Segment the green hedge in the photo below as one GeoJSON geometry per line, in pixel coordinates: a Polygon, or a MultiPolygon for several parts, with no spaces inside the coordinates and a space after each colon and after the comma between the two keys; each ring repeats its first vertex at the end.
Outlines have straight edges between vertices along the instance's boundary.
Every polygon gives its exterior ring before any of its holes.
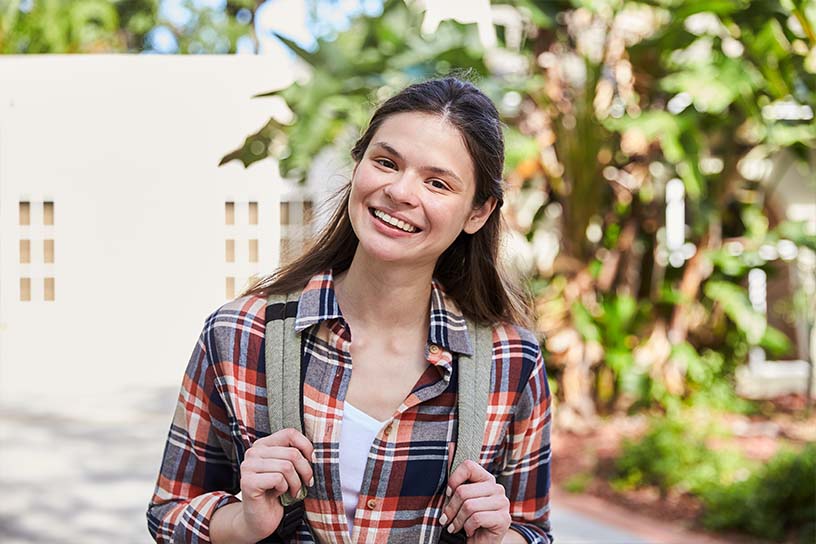
{"type": "Polygon", "coordinates": [[[782,451],[746,479],[728,486],[714,486],[703,491],[701,495],[705,508],[702,521],[706,527],[713,529],[737,529],[756,535],[778,540],[791,532],[802,543],[816,543],[816,445],[810,444],[801,451],[782,451]]]}
{"type": "Polygon", "coordinates": [[[702,520],[703,525],[714,530],[732,529],[773,540],[791,536],[802,542],[816,543],[816,444],[809,444],[800,451],[783,450],[763,465],[748,460],[736,450],[709,448],[705,440],[718,434],[716,428],[691,419],[663,418],[652,421],[648,431],[640,441],[624,441],[621,455],[616,462],[616,475],[612,483],[618,489],[655,485],[665,494],[670,490],[688,492],[700,498],[704,506],[702,520]]]}

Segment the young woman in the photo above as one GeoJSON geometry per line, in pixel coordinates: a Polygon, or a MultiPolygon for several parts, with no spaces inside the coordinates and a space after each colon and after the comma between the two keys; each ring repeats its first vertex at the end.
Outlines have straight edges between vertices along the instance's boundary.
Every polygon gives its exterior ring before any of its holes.
{"type": "Polygon", "coordinates": [[[452,77],[412,85],[382,104],[351,152],[356,165],[340,205],[310,251],[209,316],[186,371],[158,480],[147,514],[149,530],[157,542],[251,543],[266,538],[278,529],[284,512],[278,497],[287,491],[294,497],[306,484],[305,516],[291,542],[437,542],[444,531],[465,531],[470,543],[551,542],[549,520],[550,396],[537,338],[529,331],[530,313],[526,298],[503,271],[497,255],[500,241],[504,146],[498,114],[492,102],[472,85],[452,77]],[[303,434],[288,428],[270,434],[267,408],[264,351],[265,310],[269,293],[300,293],[295,326],[303,346],[303,434]],[[459,356],[474,353],[464,318],[491,326],[493,350],[488,409],[479,463],[466,460],[447,477],[457,430],[457,367],[459,356]]]}

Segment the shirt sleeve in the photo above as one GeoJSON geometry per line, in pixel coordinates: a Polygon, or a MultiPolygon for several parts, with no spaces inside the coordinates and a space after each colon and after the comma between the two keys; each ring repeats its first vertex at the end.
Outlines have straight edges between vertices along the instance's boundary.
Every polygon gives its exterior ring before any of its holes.
{"type": "MultiPolygon", "coordinates": [[[[210,543],[209,523],[215,509],[240,500],[235,496],[240,490],[240,480],[230,436],[229,415],[217,387],[217,377],[212,355],[215,350],[208,349],[208,326],[204,328],[187,366],[166,444],[156,487],[147,510],[148,530],[157,543],[210,543]]],[[[208,325],[214,321],[208,318],[208,325]]]]}
{"type": "Polygon", "coordinates": [[[530,543],[551,544],[553,540],[549,519],[550,458],[551,398],[545,368],[539,346],[535,343],[535,363],[527,383],[519,399],[513,422],[507,436],[507,455],[504,470],[499,474],[498,482],[502,484],[510,501],[511,529],[519,533],[530,543]]]}

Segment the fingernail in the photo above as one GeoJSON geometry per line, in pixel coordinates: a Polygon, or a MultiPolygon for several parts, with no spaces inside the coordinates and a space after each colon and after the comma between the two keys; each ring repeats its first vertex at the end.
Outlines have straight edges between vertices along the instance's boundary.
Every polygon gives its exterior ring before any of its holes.
{"type": "Polygon", "coordinates": [[[311,459],[312,463],[316,463],[316,456],[314,450],[311,455],[311,459]]]}
{"type": "Polygon", "coordinates": [[[314,485],[314,477],[312,477],[309,482],[308,487],[313,487],[314,485]]]}
{"type": "Polygon", "coordinates": [[[447,486],[446,491],[446,496],[450,497],[452,494],[452,490],[450,486],[447,486]]]}
{"type": "Polygon", "coordinates": [[[450,533],[453,533],[454,531],[454,527],[452,524],[447,527],[447,531],[450,533]]]}
{"type": "Polygon", "coordinates": [[[447,516],[443,513],[440,518],[440,522],[442,525],[446,525],[448,520],[447,521],[447,516]]]}

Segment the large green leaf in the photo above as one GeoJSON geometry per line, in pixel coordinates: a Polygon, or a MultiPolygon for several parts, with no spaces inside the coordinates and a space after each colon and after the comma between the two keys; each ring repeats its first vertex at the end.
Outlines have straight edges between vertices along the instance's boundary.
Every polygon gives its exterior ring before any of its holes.
{"type": "Polygon", "coordinates": [[[757,345],[766,333],[767,323],[766,317],[754,310],[750,303],[745,289],[735,284],[722,281],[708,281],[704,288],[706,296],[722,305],[724,311],[743,333],[751,344],[757,345]]]}
{"type": "Polygon", "coordinates": [[[772,356],[777,357],[783,356],[789,354],[793,347],[789,338],[781,331],[769,325],[766,329],[762,337],[759,342],[759,345],[769,351],[772,356]]]}

